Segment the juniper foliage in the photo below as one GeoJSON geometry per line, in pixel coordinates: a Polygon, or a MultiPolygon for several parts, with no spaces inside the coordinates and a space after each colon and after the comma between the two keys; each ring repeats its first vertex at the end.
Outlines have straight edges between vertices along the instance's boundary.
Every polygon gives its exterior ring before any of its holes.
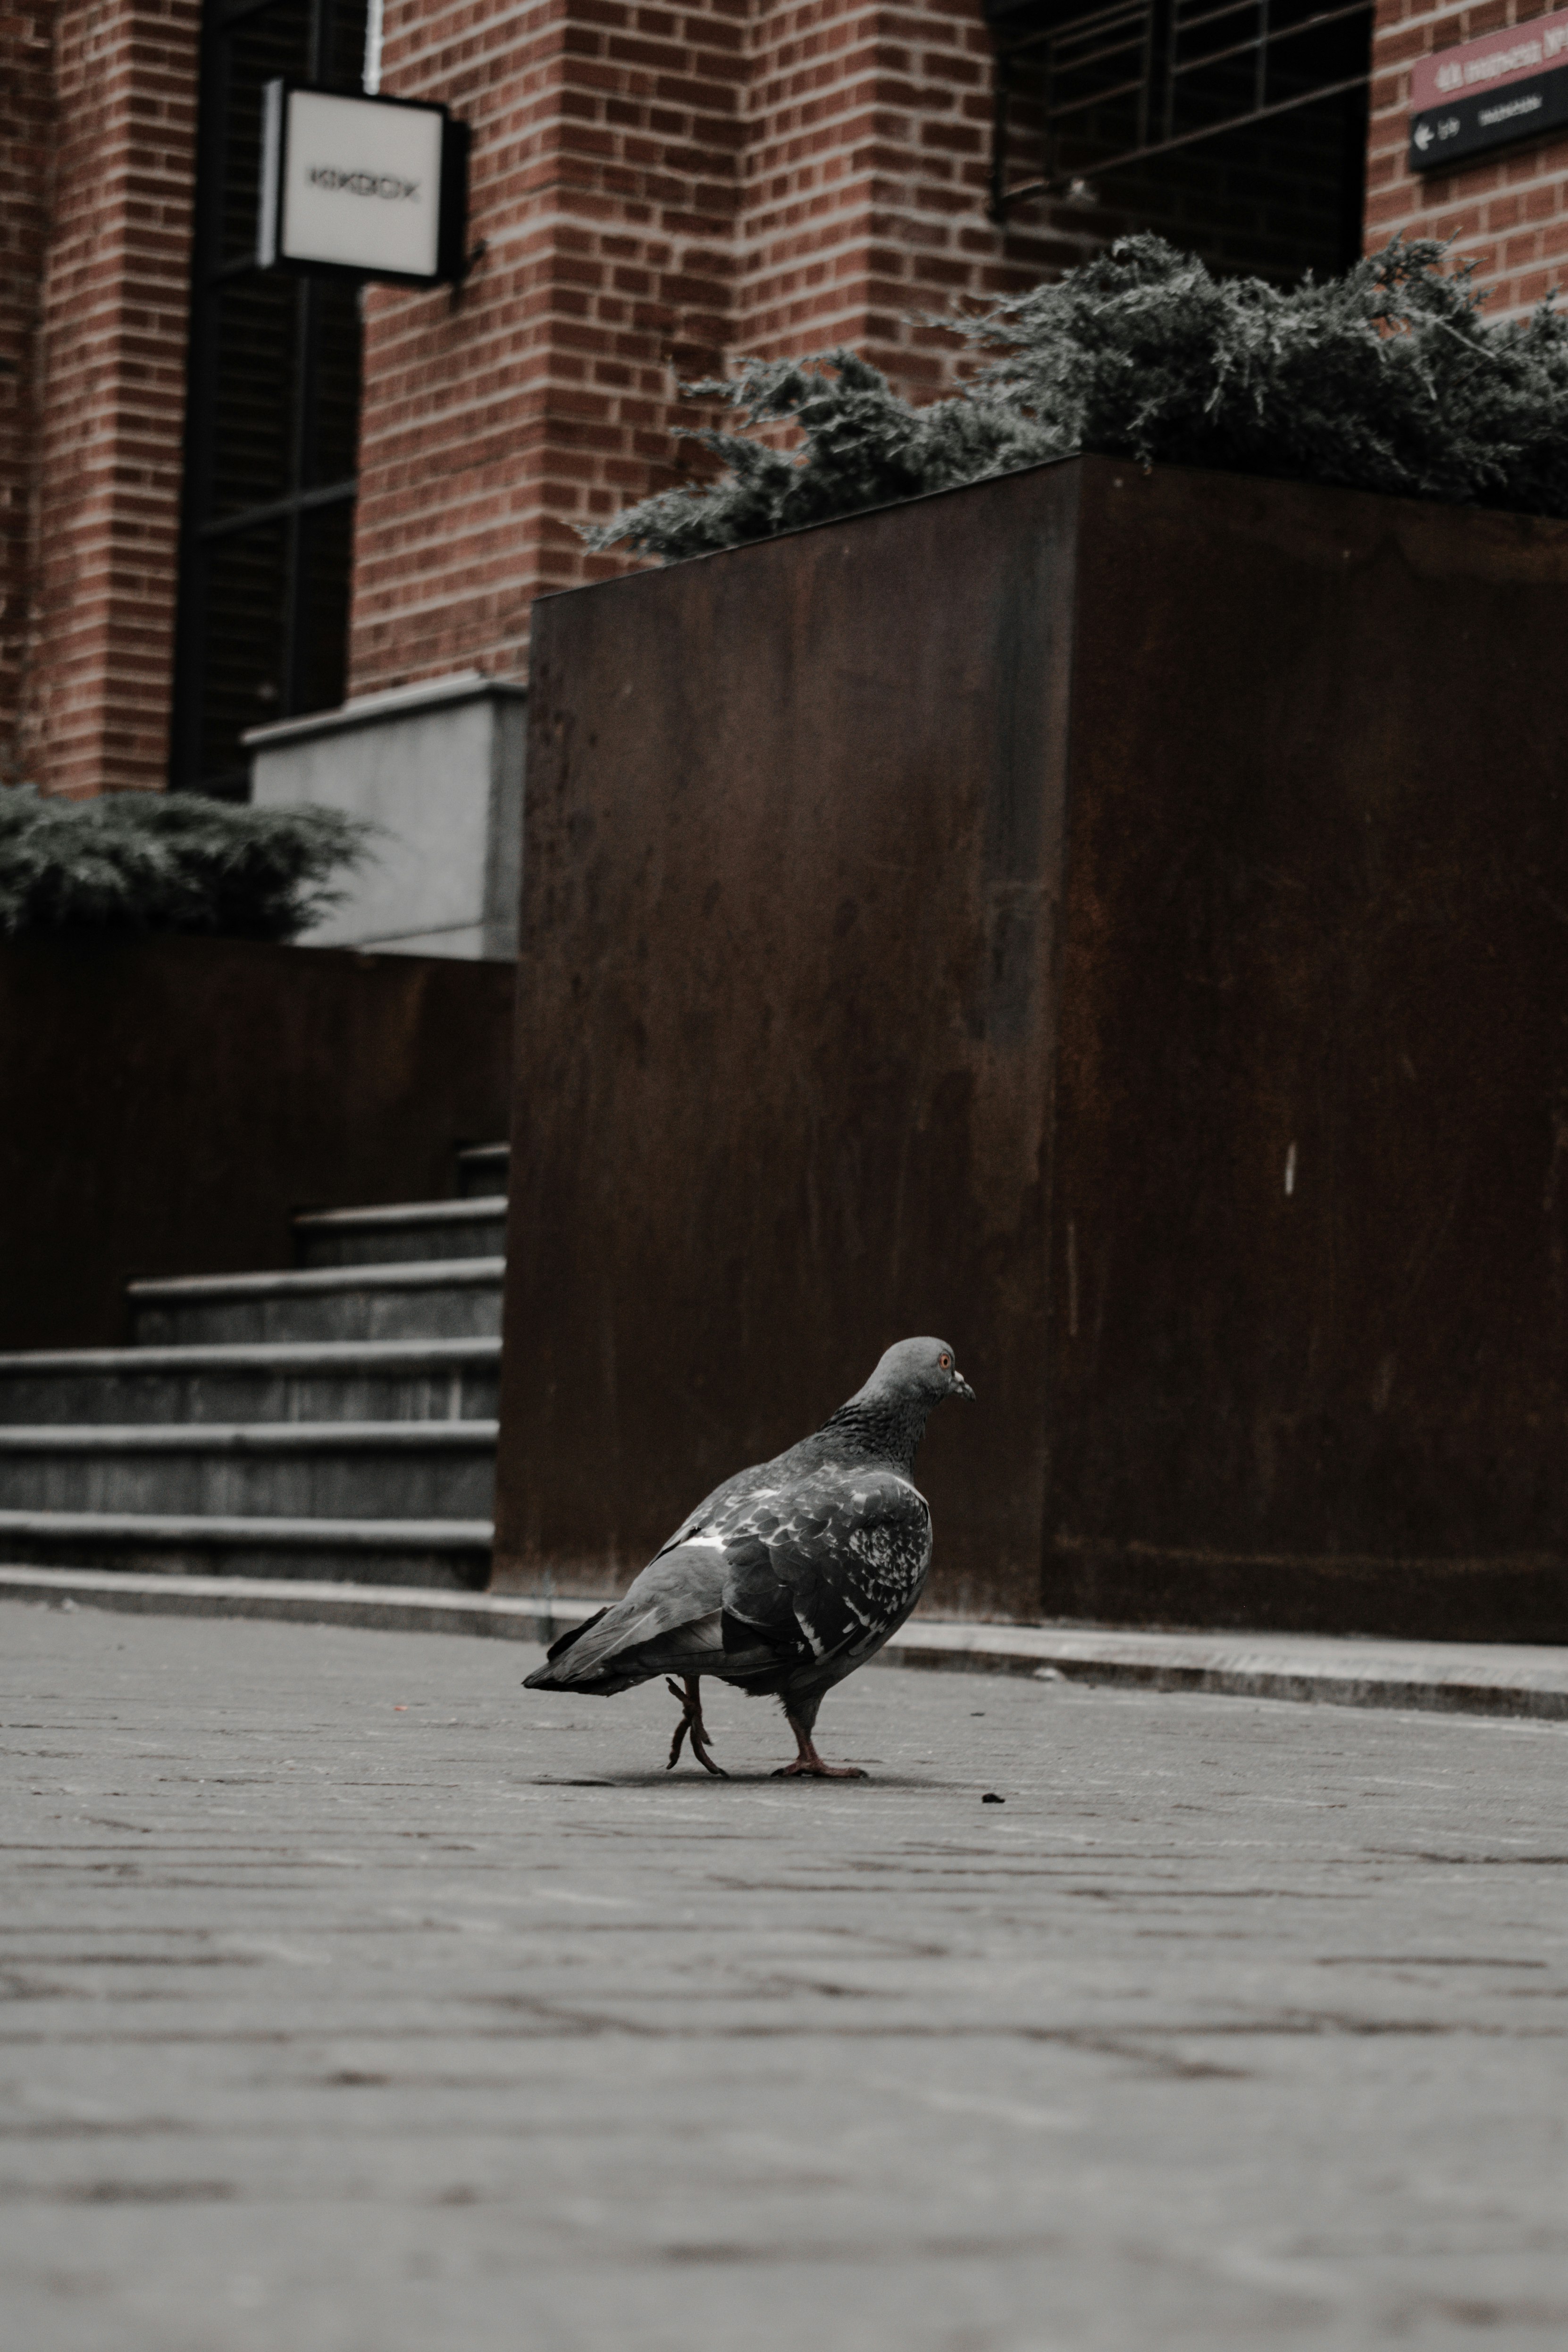
{"type": "Polygon", "coordinates": [[[900,399],[878,369],[849,350],[838,349],[799,362],[741,361],[736,377],[682,385],[686,396],[722,403],[743,419],[741,431],[678,428],[679,437],[695,440],[721,458],[726,470],[716,483],[679,488],[652,497],[584,535],[595,549],[627,541],[636,550],[673,561],[1003,472],[1058,454],[1026,415],[981,391],[918,408],[900,399]],[[761,436],[775,435],[781,425],[796,428],[799,447],[786,453],[761,436]]]}
{"type": "Polygon", "coordinates": [[[1061,279],[973,316],[940,320],[985,361],[962,394],[921,408],[902,401],[876,369],[847,350],[790,362],[743,361],[734,377],[683,387],[733,412],[740,429],[689,433],[723,463],[718,480],[660,493],[586,535],[595,548],[622,542],[668,562],[1083,451],[1264,475],[1550,516],[1568,517],[1568,316],[1545,303],[1526,320],[1486,327],[1468,266],[1447,270],[1447,247],[1433,240],[1397,241],[1333,279],[1282,289],[1255,278],[1220,278],[1151,234],[1125,237],[1061,279]],[[781,425],[796,428],[799,444],[786,452],[775,446],[781,425]]]}
{"type": "Polygon", "coordinates": [[[366,822],[321,806],[270,810],[232,806],[196,795],[129,793],[80,803],[42,798],[28,786],[0,790],[0,933],[13,937],[75,929],[201,934],[273,941],[291,940],[340,901],[344,893],[331,878],[370,855],[374,827],[366,822]]]}

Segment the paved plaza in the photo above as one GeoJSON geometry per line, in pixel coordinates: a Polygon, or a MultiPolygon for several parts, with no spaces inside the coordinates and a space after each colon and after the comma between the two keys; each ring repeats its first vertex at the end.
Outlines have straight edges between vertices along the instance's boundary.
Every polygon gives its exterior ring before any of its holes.
{"type": "Polygon", "coordinates": [[[660,1769],[676,1709],[660,1687],[607,1704],[518,1688],[538,1654],[523,1643],[306,1625],[128,1615],[1,1602],[0,2341],[13,2352],[1215,2352],[1217,2347],[1563,2346],[1568,2327],[1568,1727],[893,1669],[863,1673],[824,1706],[819,1744],[875,1774],[863,1785],[773,1783],[792,1744],[774,1707],[720,1691],[710,1716],[728,1783],[660,1769]]]}

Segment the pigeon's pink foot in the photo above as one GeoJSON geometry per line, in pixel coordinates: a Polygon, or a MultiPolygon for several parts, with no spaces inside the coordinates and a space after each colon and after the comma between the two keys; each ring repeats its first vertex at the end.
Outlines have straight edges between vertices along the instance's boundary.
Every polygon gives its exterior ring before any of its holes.
{"type": "Polygon", "coordinates": [[[705,1770],[715,1777],[730,1777],[711,1758],[700,1706],[699,1680],[693,1676],[684,1678],[684,1688],[667,1676],[667,1689],[682,1703],[683,1712],[673,1737],[667,1769],[673,1769],[679,1758],[683,1741],[689,1731],[692,1754],[705,1770]]]}
{"type": "Polygon", "coordinates": [[[797,1739],[798,1756],[792,1763],[774,1771],[772,1778],[805,1777],[858,1780],[869,1777],[862,1769],[850,1766],[835,1767],[825,1762],[816,1749],[808,1731],[792,1717],[787,1717],[797,1739]]]}

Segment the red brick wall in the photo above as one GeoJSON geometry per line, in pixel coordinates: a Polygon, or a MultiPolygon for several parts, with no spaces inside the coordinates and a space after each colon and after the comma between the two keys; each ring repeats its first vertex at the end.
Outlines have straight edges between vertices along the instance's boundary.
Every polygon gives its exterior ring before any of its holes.
{"type": "Polygon", "coordinates": [[[38,335],[32,643],[16,753],[23,772],[47,791],[78,794],[164,785],[176,572],[199,13],[197,0],[60,0],[55,21],[56,139],[52,199],[38,335]]]}
{"type": "Polygon", "coordinates": [[[461,293],[368,292],[351,677],[353,693],[475,663],[497,672],[521,666],[531,597],[608,567],[586,555],[570,523],[613,510],[654,481],[677,478],[668,460],[674,373],[708,373],[721,365],[729,315],[744,74],[744,0],[711,0],[681,13],[606,0],[542,0],[519,13],[500,0],[456,0],[440,9],[397,0],[388,12],[383,88],[396,95],[444,97],[474,129],[469,242],[485,247],[461,293]]]}
{"type": "MultiPolygon", "coordinates": [[[[671,425],[695,421],[674,379],[717,371],[744,352],[781,354],[848,341],[877,360],[904,391],[929,395],[952,381],[954,346],[911,314],[1022,287],[1079,258],[1126,222],[1110,211],[1032,208],[1004,234],[984,217],[991,66],[977,0],[696,0],[684,7],[599,0],[389,0],[384,72],[389,92],[448,100],[475,131],[470,243],[484,248],[459,293],[367,289],[364,406],[350,672],[353,693],[476,664],[501,673],[522,667],[533,595],[617,567],[622,558],[587,555],[575,530],[705,462],[671,444],[671,425]]],[[[175,582],[199,0],[55,0],[51,89],[43,69],[44,17],[16,18],[0,201],[0,362],[17,354],[0,393],[0,771],[76,793],[163,783],[175,582]],[[43,128],[57,125],[46,204],[43,128]],[[37,411],[27,464],[29,381],[37,411]]],[[[1396,81],[1404,26],[1384,29],[1384,79],[1396,81]]]]}
{"type": "Polygon", "coordinates": [[[1085,216],[1031,207],[1003,235],[987,219],[993,50],[975,0],[935,0],[897,9],[858,0],[776,0],[752,16],[739,287],[733,336],[738,350],[778,357],[848,342],[884,369],[906,394],[928,397],[952,386],[956,346],[938,330],[912,323],[919,314],[1021,290],[1081,258],[1100,237],[1086,233],[1085,216]]]}
{"type": "Polygon", "coordinates": [[[16,740],[26,658],[31,579],[37,337],[46,236],[53,107],[51,9],[47,5],[0,14],[0,38],[6,69],[0,78],[0,784],[21,781],[16,740]]]}
{"type": "Polygon", "coordinates": [[[532,596],[619,567],[620,558],[588,556],[573,525],[608,515],[703,461],[671,449],[670,426],[697,421],[674,382],[717,371],[740,352],[783,353],[853,341],[911,392],[934,392],[951,378],[952,346],[904,314],[1035,282],[1044,268],[1079,257],[1073,242],[1025,228],[1004,238],[984,218],[990,65],[976,0],[940,0],[900,14],[855,0],[705,0],[680,9],[610,0],[546,0],[518,16],[491,0],[428,12],[427,0],[395,0],[388,19],[384,88],[401,96],[443,96],[475,129],[471,237],[487,247],[462,295],[369,294],[351,672],[355,694],[473,663],[495,671],[523,667],[532,596]]]}
{"type": "Polygon", "coordinates": [[[1455,239],[1456,257],[1477,264],[1477,284],[1489,293],[1485,314],[1490,320],[1530,309],[1552,289],[1568,284],[1568,135],[1522,143],[1450,172],[1416,176],[1408,171],[1409,70],[1413,59],[1548,12],[1530,0],[1492,0],[1469,7],[1435,8],[1417,0],[1379,0],[1374,42],[1365,229],[1367,251],[1378,251],[1395,233],[1455,239]]]}
{"type": "MultiPolygon", "coordinates": [[[[461,296],[369,293],[350,689],[358,694],[474,663],[498,672],[523,667],[531,597],[620,567],[621,556],[589,556],[575,532],[704,462],[671,448],[670,426],[700,421],[675,396],[675,378],[715,372],[740,355],[786,356],[848,343],[877,362],[905,394],[931,397],[952,385],[963,349],[921,316],[1017,291],[1085,257],[1122,228],[1152,221],[1214,251],[1229,233],[1232,264],[1281,267],[1288,243],[1264,196],[1237,202],[1235,157],[1180,162],[1168,182],[1085,208],[1034,204],[1000,232],[986,217],[993,57],[977,0],[699,0],[675,6],[625,0],[540,0],[510,15],[503,0],[390,0],[384,86],[398,95],[445,98],[475,130],[471,237],[486,248],[461,296]]],[[[1321,261],[1322,224],[1308,221],[1302,258],[1321,261]]],[[[1029,164],[1026,119],[1020,124],[1016,174],[1029,164]]]]}

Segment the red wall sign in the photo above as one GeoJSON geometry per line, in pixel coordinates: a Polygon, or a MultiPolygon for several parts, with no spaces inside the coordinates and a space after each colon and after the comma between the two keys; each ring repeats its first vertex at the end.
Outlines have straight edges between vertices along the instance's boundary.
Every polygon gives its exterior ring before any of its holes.
{"type": "Polygon", "coordinates": [[[1410,165],[1418,172],[1444,168],[1486,150],[1568,126],[1568,8],[1418,59],[1412,67],[1410,165]]]}

